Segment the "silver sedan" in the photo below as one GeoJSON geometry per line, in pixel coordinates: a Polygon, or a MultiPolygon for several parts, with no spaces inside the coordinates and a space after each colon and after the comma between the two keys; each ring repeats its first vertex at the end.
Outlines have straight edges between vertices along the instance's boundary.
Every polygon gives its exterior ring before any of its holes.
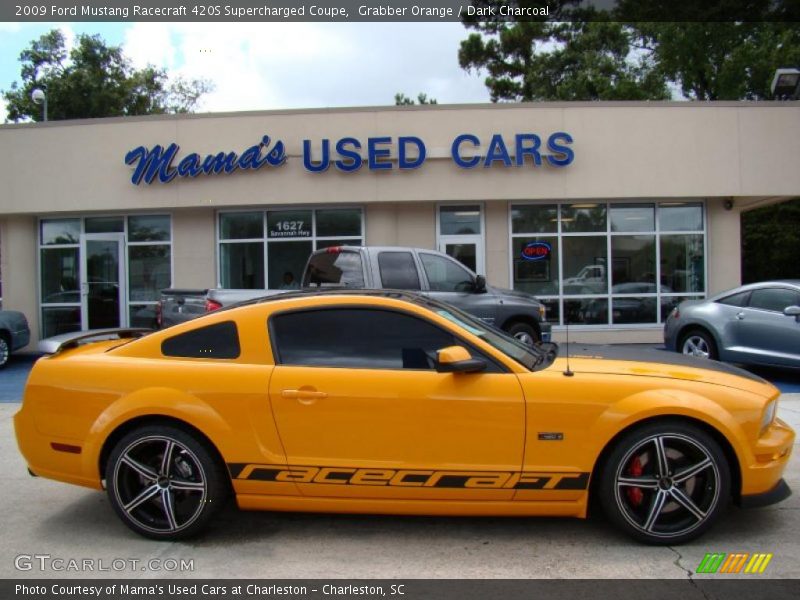
{"type": "Polygon", "coordinates": [[[671,312],[665,323],[664,338],[667,349],[691,355],[737,363],[792,367],[800,367],[800,280],[780,280],[746,285],[700,301],[684,301],[671,312]]]}

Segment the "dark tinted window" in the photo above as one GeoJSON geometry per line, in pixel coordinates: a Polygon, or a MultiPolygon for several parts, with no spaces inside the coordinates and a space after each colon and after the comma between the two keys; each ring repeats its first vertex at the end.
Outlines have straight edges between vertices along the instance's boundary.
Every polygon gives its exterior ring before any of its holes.
{"type": "Polygon", "coordinates": [[[379,268],[382,282],[384,288],[420,290],[420,283],[417,269],[412,256],[411,252],[381,252],[378,257],[379,268]]]}
{"type": "Polygon", "coordinates": [[[436,350],[456,344],[454,336],[434,325],[416,317],[390,311],[352,308],[306,311],[277,315],[271,319],[271,330],[279,364],[378,369],[433,369],[436,350]]]}
{"type": "Polygon", "coordinates": [[[786,307],[800,304],[800,294],[792,290],[781,288],[766,288],[762,289],[753,290],[750,299],[750,308],[754,308],[773,311],[782,312],[786,307]]]}
{"type": "Polygon", "coordinates": [[[747,306],[751,291],[747,291],[745,292],[740,292],[726,297],[721,299],[717,300],[718,303],[737,307],[743,307],[747,306]]]}
{"type": "Polygon", "coordinates": [[[364,288],[363,266],[360,254],[356,252],[342,252],[332,248],[327,251],[312,255],[303,279],[303,287],[310,287],[339,286],[359,288],[364,288]]]}
{"type": "Polygon", "coordinates": [[[240,354],[240,348],[237,328],[235,322],[229,321],[200,328],[174,336],[162,342],[161,351],[166,356],[193,358],[211,358],[226,359],[237,358],[240,354]]]}

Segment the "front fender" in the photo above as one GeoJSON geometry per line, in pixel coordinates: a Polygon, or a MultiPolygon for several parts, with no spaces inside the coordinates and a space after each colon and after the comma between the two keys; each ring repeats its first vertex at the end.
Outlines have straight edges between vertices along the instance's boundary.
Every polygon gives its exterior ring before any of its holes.
{"type": "MultiPolygon", "coordinates": [[[[118,427],[136,418],[151,416],[161,416],[170,417],[187,423],[205,434],[216,446],[220,441],[232,438],[230,426],[212,406],[193,395],[173,388],[155,387],[137,390],[120,398],[107,407],[94,422],[84,442],[82,454],[82,470],[88,476],[102,478],[103,474],[99,472],[99,458],[105,442],[118,427]]],[[[217,447],[224,454],[223,448],[217,447]]]]}
{"type": "Polygon", "coordinates": [[[731,445],[740,465],[752,462],[753,455],[747,434],[733,415],[718,403],[700,394],[683,390],[667,389],[657,389],[644,391],[628,396],[609,406],[597,419],[593,425],[587,438],[597,444],[590,449],[591,455],[599,458],[604,450],[619,433],[649,419],[664,417],[686,417],[703,423],[720,433],[731,445]]]}

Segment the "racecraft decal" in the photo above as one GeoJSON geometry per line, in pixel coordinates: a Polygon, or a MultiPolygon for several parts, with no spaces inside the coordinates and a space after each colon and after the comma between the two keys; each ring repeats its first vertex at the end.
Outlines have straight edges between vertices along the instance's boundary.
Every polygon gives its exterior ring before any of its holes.
{"type": "Polygon", "coordinates": [[[245,463],[229,463],[228,468],[233,479],[242,480],[291,483],[310,483],[336,485],[353,485],[452,488],[555,490],[584,490],[588,487],[589,473],[582,473],[487,471],[469,471],[369,468],[328,467],[251,464],[245,463]]]}

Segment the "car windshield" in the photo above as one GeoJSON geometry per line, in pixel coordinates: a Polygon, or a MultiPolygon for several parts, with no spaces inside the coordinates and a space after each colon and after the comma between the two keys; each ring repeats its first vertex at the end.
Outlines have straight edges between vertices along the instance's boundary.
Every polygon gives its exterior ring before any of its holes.
{"type": "Polygon", "coordinates": [[[454,306],[419,297],[416,301],[432,311],[456,324],[470,333],[476,336],[530,370],[540,370],[549,366],[558,355],[558,346],[554,343],[543,343],[532,346],[523,343],[499,329],[480,320],[454,306]]]}

